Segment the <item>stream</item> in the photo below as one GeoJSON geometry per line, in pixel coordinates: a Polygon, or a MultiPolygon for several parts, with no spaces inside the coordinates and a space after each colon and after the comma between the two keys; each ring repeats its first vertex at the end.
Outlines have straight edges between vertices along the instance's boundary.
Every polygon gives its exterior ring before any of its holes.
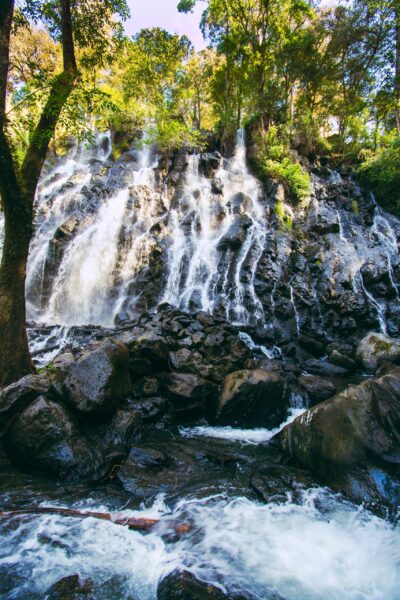
{"type": "MultiPolygon", "coordinates": [[[[196,480],[193,493],[183,494],[172,489],[149,500],[134,499],[114,482],[94,487],[78,484],[62,484],[13,473],[3,474],[0,481],[0,501],[3,508],[44,504],[113,512],[130,516],[143,516],[162,519],[154,532],[143,534],[133,532],[122,526],[89,518],[80,520],[62,516],[29,516],[11,519],[0,524],[0,595],[7,600],[37,599],[59,578],[76,573],[93,581],[96,599],[116,599],[155,600],[158,580],[178,567],[188,569],[201,579],[216,584],[226,591],[251,593],[258,599],[315,600],[398,600],[400,585],[400,527],[349,502],[316,483],[310,486],[297,477],[285,491],[276,483],[276,498],[264,504],[247,484],[248,473],[274,459],[272,451],[263,446],[261,440],[268,440],[268,431],[239,430],[206,428],[186,428],[171,435],[174,443],[185,450],[201,438],[203,451],[229,454],[230,461],[223,481],[216,465],[198,480],[198,473],[185,482],[186,489],[196,480]],[[171,523],[191,523],[191,532],[178,537],[171,534],[171,523]]],[[[201,472],[203,459],[197,454],[197,461],[201,472]]]]}

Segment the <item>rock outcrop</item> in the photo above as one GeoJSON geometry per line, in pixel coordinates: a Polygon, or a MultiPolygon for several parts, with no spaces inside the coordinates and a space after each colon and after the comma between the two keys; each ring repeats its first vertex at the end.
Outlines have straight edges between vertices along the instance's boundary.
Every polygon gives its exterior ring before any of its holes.
{"type": "Polygon", "coordinates": [[[356,386],[351,386],[331,399],[319,404],[296,419],[276,437],[285,452],[305,466],[336,490],[341,491],[358,501],[381,502],[394,506],[400,501],[400,367],[394,367],[376,380],[368,380],[356,386]]]}
{"type": "Polygon", "coordinates": [[[380,365],[386,362],[400,362],[400,339],[393,339],[386,335],[374,332],[372,332],[361,340],[357,347],[356,356],[362,368],[371,373],[375,372],[380,365]]]}
{"type": "Polygon", "coordinates": [[[215,422],[224,425],[233,425],[247,427],[252,427],[256,426],[273,428],[283,421],[287,410],[285,383],[281,375],[275,371],[270,371],[263,369],[234,371],[225,377],[221,394],[219,398],[215,422]]]}

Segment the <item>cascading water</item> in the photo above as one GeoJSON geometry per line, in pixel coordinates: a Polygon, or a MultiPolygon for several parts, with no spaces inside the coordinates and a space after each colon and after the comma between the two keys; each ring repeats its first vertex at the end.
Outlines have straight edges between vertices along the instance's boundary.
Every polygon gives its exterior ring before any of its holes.
{"type": "Polygon", "coordinates": [[[264,247],[266,234],[264,211],[259,201],[261,193],[259,182],[249,172],[246,164],[244,131],[238,130],[236,153],[232,159],[223,161],[214,175],[220,189],[214,192],[212,182],[201,173],[198,155],[190,156],[183,193],[177,207],[172,208],[170,219],[173,242],[170,248],[168,258],[169,270],[163,300],[187,310],[193,307],[211,312],[220,305],[224,307],[226,317],[235,322],[246,322],[251,318],[256,321],[263,318],[263,309],[254,289],[255,272],[264,247]]]}
{"type": "MultiPolygon", "coordinates": [[[[168,247],[165,259],[167,276],[157,301],[165,301],[184,309],[196,308],[211,312],[218,308],[231,320],[241,323],[263,319],[263,308],[254,288],[257,266],[265,244],[266,230],[264,210],[260,202],[261,190],[259,182],[251,175],[246,166],[244,134],[239,129],[236,153],[232,159],[222,161],[215,174],[220,189],[216,192],[210,179],[203,175],[200,167],[201,155],[191,154],[182,193],[172,203],[156,184],[154,171],[158,161],[151,162],[151,149],[146,145],[136,152],[136,165],[122,181],[113,182],[112,192],[107,191],[104,198],[86,201],[85,192],[98,179],[109,155],[105,152],[94,161],[92,155],[83,153],[68,160],[41,183],[37,199],[38,218],[35,237],[32,243],[28,272],[29,316],[51,323],[72,324],[94,323],[112,326],[115,316],[122,311],[131,311],[144,291],[137,281],[149,265],[154,249],[161,243],[168,247]],[[63,253],[47,299],[44,295],[43,284],[49,259],[49,248],[60,226],[71,221],[71,217],[77,219],[73,237],[63,253]]],[[[104,147],[104,139],[100,138],[98,146],[104,147]]],[[[105,176],[106,187],[111,176],[105,176]]]]}

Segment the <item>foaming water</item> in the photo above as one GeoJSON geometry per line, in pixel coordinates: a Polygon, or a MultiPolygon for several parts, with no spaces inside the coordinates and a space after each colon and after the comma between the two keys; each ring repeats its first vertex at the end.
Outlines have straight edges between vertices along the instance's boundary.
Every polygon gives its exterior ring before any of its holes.
{"type": "Polygon", "coordinates": [[[303,491],[300,502],[296,503],[288,496],[287,502],[263,504],[241,497],[233,499],[221,496],[202,499],[182,499],[172,511],[159,500],[151,510],[125,511],[131,516],[162,517],[158,531],[143,535],[118,525],[89,518],[80,520],[56,516],[31,517],[1,526],[0,569],[19,579],[18,585],[4,597],[16,600],[24,599],[28,591],[34,599],[57,579],[73,573],[92,578],[95,583],[96,598],[155,600],[158,580],[177,567],[190,569],[198,577],[228,590],[247,591],[264,600],[280,594],[288,600],[397,600],[400,587],[400,529],[320,487],[303,491]],[[166,535],[171,522],[191,523],[192,531],[176,541],[166,535]]]}
{"type": "Polygon", "coordinates": [[[212,438],[223,439],[240,442],[244,444],[255,445],[268,441],[296,418],[305,412],[306,408],[290,408],[288,417],[281,425],[276,428],[272,429],[261,428],[247,429],[236,428],[228,426],[220,427],[207,426],[181,427],[179,432],[185,437],[208,437],[212,438]]]}
{"type": "Polygon", "coordinates": [[[117,258],[118,244],[118,236],[123,220],[130,191],[126,188],[120,191],[103,204],[94,223],[77,236],[69,245],[55,282],[46,316],[48,321],[56,322],[59,315],[63,315],[63,322],[70,324],[82,324],[93,321],[112,325],[112,316],[107,298],[113,283],[113,276],[117,258]]]}

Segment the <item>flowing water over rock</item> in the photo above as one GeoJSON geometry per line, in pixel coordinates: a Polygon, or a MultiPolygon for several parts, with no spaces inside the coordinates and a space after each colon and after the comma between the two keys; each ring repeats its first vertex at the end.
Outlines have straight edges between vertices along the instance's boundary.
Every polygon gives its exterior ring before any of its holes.
{"type": "Polygon", "coordinates": [[[351,178],[318,168],[312,170],[312,191],[308,204],[286,206],[293,219],[292,231],[281,224],[274,210],[275,199],[283,197],[280,186],[265,188],[247,168],[244,135],[240,129],[235,156],[227,160],[216,153],[194,154],[184,150],[166,159],[142,142],[113,160],[109,134],[101,134],[94,149],[73,149],[67,158],[57,160],[56,166],[48,166],[37,195],[36,233],[31,245],[27,287],[29,319],[54,325],[99,324],[109,326],[133,318],[163,302],[191,311],[202,309],[232,322],[257,326],[260,338],[268,348],[305,335],[334,339],[350,335],[356,339],[371,329],[399,335],[399,263],[398,244],[400,224],[396,218],[383,212],[371,197],[363,195],[351,178]]]}
{"type": "MultiPolygon", "coordinates": [[[[15,519],[1,524],[0,561],[0,593],[2,598],[17,600],[42,598],[43,592],[59,578],[76,573],[93,581],[95,599],[155,600],[158,580],[177,568],[189,569],[198,577],[232,593],[247,593],[258,599],[315,600],[397,600],[400,583],[400,528],[318,486],[306,487],[300,480],[284,493],[278,487],[267,505],[258,501],[250,491],[244,494],[238,480],[225,481],[226,492],[218,491],[218,484],[210,470],[204,496],[198,488],[195,496],[175,499],[160,496],[147,507],[135,508],[127,495],[110,485],[102,491],[81,486],[68,486],[61,502],[81,509],[112,510],[124,515],[162,518],[155,532],[144,535],[114,524],[89,518],[82,520],[50,515],[15,519]],[[178,538],[170,533],[170,525],[174,523],[191,523],[192,531],[178,538]],[[209,487],[215,484],[215,493],[210,493],[209,487]]],[[[23,478],[0,492],[2,506],[33,500],[59,504],[60,488],[43,484],[41,491],[23,478]]],[[[256,449],[252,454],[241,445],[230,440],[217,447],[238,462],[238,471],[247,470],[246,460],[256,460],[256,449]]],[[[178,443],[191,447],[189,432],[178,443]]],[[[215,451],[213,444],[207,443],[207,452],[215,451]]],[[[261,486],[255,476],[254,486],[261,486]]]]}

